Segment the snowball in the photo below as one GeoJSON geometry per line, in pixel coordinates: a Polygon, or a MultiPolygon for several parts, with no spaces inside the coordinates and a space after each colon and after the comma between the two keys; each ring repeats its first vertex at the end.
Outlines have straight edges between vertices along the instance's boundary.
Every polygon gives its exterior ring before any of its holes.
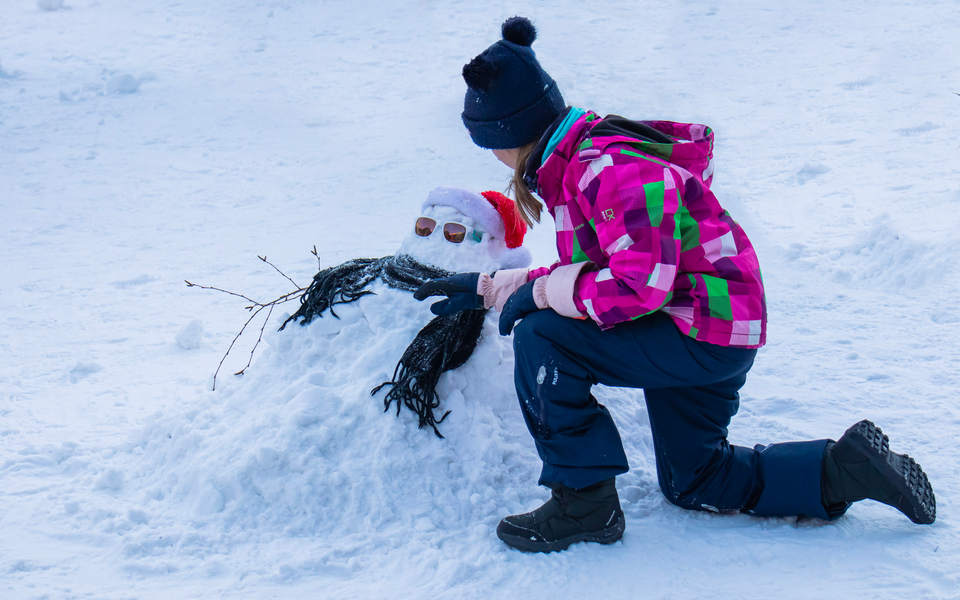
{"type": "Polygon", "coordinates": [[[262,447],[257,450],[256,455],[256,461],[260,467],[269,472],[275,472],[281,464],[281,454],[272,448],[262,447]]]}
{"type": "Polygon", "coordinates": [[[109,94],[127,94],[135,92],[140,86],[140,80],[129,74],[117,74],[110,78],[106,84],[106,92],[109,94]]]}
{"type": "Polygon", "coordinates": [[[113,490],[118,490],[122,488],[124,483],[124,474],[120,471],[116,469],[110,469],[101,474],[94,484],[94,490],[106,489],[113,490]]]}
{"type": "Polygon", "coordinates": [[[63,0],[37,0],[37,6],[44,10],[51,11],[55,11],[61,9],[63,5],[63,0]]]}
{"type": "Polygon", "coordinates": [[[139,524],[148,524],[149,519],[145,512],[141,510],[130,508],[127,512],[127,516],[128,520],[134,523],[139,524]]]}
{"type": "Polygon", "coordinates": [[[429,532],[434,530],[435,526],[432,520],[426,517],[418,519],[415,525],[415,529],[420,532],[429,532]]]}
{"type": "Polygon", "coordinates": [[[209,516],[221,512],[225,505],[223,494],[210,483],[207,483],[201,491],[193,505],[191,513],[195,516],[209,516]]]}
{"type": "Polygon", "coordinates": [[[182,328],[175,338],[177,343],[181,348],[189,350],[199,348],[200,346],[203,333],[203,326],[201,320],[194,319],[182,328]]]}

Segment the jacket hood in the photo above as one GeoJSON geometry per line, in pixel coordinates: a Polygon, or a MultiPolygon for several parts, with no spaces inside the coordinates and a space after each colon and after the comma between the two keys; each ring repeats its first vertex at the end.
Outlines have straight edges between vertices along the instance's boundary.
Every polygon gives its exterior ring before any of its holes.
{"type": "Polygon", "coordinates": [[[535,191],[544,201],[548,209],[552,210],[556,198],[560,197],[563,184],[560,178],[570,162],[588,162],[599,158],[607,147],[613,144],[630,145],[633,151],[681,168],[698,179],[709,189],[714,169],[712,152],[714,137],[712,130],[705,125],[680,123],[669,121],[631,121],[613,114],[602,120],[594,112],[584,112],[572,123],[565,121],[572,109],[569,109],[558,117],[542,138],[527,163],[524,176],[528,189],[535,191]],[[548,144],[547,138],[561,137],[549,154],[545,150],[548,144]],[[565,122],[566,132],[559,126],[565,122]]]}
{"type": "Polygon", "coordinates": [[[631,145],[638,151],[661,159],[684,169],[701,179],[706,187],[710,186],[713,173],[713,154],[714,134],[707,125],[680,123],[669,121],[633,121],[612,114],[600,120],[594,112],[585,112],[571,125],[549,156],[544,156],[546,141],[569,112],[569,108],[565,113],[561,114],[543,137],[535,152],[528,162],[525,178],[531,191],[539,189],[539,168],[549,159],[558,160],[564,164],[572,160],[589,161],[598,158],[607,146],[616,143],[631,145]]]}
{"type": "Polygon", "coordinates": [[[577,157],[581,162],[598,158],[608,146],[615,143],[626,143],[643,152],[685,169],[699,178],[709,187],[713,172],[713,153],[714,135],[711,129],[705,125],[680,123],[668,121],[633,121],[614,115],[596,121],[586,132],[577,150],[577,157]]]}

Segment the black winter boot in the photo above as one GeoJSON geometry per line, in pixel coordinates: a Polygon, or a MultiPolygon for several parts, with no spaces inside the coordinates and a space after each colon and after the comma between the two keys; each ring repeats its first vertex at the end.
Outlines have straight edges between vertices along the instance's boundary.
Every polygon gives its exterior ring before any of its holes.
{"type": "Polygon", "coordinates": [[[906,455],[890,452],[888,437],[869,420],[863,420],[848,429],[838,442],[827,444],[822,465],[822,501],[828,512],[833,508],[840,508],[847,503],[868,499],[872,499],[897,508],[913,522],[919,524],[932,524],[936,517],[936,503],[934,493],[926,475],[915,460],[906,455]]]}
{"type": "Polygon", "coordinates": [[[625,519],[619,503],[614,477],[580,490],[560,485],[554,488],[550,499],[541,507],[531,512],[504,518],[497,528],[497,536],[510,547],[529,552],[550,552],[563,550],[573,543],[587,541],[610,544],[622,538],[625,527],[625,519]]]}

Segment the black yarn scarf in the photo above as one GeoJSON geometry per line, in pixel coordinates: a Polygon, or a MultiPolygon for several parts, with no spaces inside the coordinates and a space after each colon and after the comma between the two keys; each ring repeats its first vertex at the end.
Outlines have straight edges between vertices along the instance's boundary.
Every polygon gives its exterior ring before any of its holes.
{"type": "MultiPolygon", "coordinates": [[[[399,360],[391,380],[380,384],[371,391],[372,396],[386,386],[392,386],[384,398],[385,413],[395,401],[398,415],[404,405],[419,416],[419,429],[429,425],[439,438],[443,438],[437,427],[451,412],[447,411],[437,420],[435,412],[441,403],[435,388],[442,373],[461,366],[467,361],[479,342],[486,310],[467,310],[454,315],[435,317],[420,331],[399,360]]],[[[318,272],[301,297],[301,307],[282,324],[280,331],[291,321],[306,325],[327,310],[338,319],[333,306],[353,302],[365,295],[374,293],[366,287],[378,278],[391,288],[413,292],[428,280],[449,276],[453,273],[420,262],[407,255],[398,255],[374,259],[355,259],[318,272]]]]}

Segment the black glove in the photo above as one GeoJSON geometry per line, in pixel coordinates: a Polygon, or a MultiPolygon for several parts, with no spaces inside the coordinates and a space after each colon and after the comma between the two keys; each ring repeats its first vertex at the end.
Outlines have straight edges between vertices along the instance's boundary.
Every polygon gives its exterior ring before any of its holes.
{"type": "Polygon", "coordinates": [[[432,304],[430,309],[433,314],[440,316],[451,315],[466,310],[484,308],[484,297],[476,293],[480,273],[458,273],[446,278],[428,281],[422,285],[414,294],[414,298],[421,301],[431,296],[447,296],[447,299],[432,304]]]}
{"type": "Polygon", "coordinates": [[[531,280],[517,289],[507,300],[501,313],[499,320],[499,331],[502,336],[506,336],[511,333],[516,322],[532,312],[540,310],[534,299],[533,292],[535,280],[531,280]]]}

